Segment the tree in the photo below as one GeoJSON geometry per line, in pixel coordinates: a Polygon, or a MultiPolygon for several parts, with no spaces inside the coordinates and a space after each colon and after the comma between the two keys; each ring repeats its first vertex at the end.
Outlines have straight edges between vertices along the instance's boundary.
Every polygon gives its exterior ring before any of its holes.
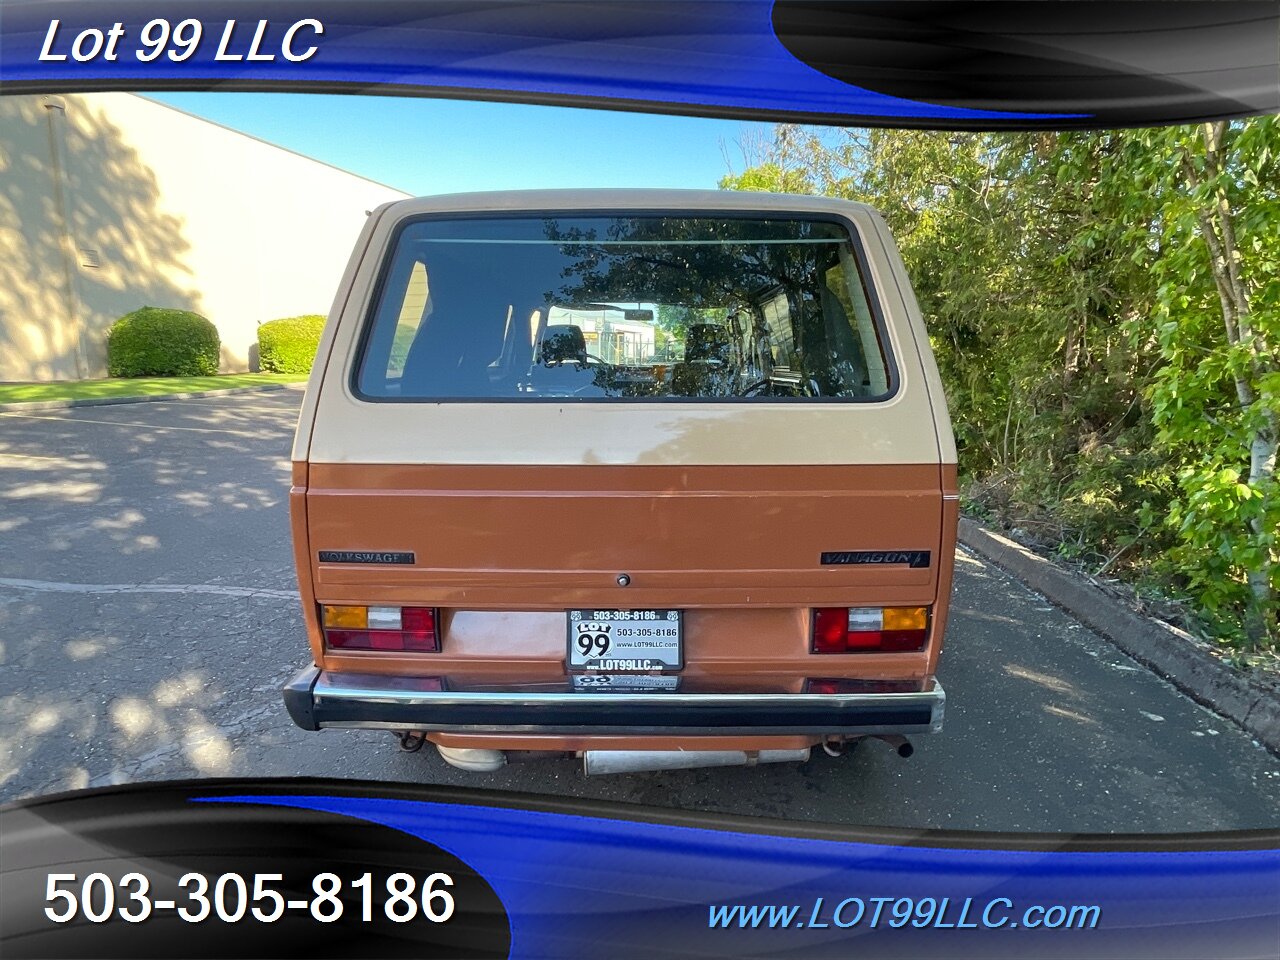
{"type": "Polygon", "coordinates": [[[1206,609],[1216,617],[1244,605],[1244,635],[1254,643],[1280,640],[1276,606],[1280,580],[1280,502],[1276,472],[1277,446],[1280,441],[1280,162],[1280,124],[1271,117],[1247,122],[1215,122],[1143,133],[1133,168],[1166,198],[1158,228],[1162,249],[1154,267],[1159,282],[1155,340],[1164,361],[1152,391],[1160,442],[1183,457],[1178,480],[1185,497],[1170,516],[1180,538],[1181,554],[1206,609]],[[1236,586],[1242,574],[1249,591],[1241,603],[1236,586]]]}
{"type": "Polygon", "coordinates": [[[922,305],[951,403],[970,506],[1033,531],[1037,541],[1100,572],[1121,573],[1144,588],[1191,601],[1193,620],[1219,637],[1245,646],[1280,643],[1275,617],[1280,561],[1280,500],[1275,477],[1280,301],[1280,127],[1274,117],[1158,130],[999,134],[781,127],[750,169],[722,180],[722,187],[826,194],[869,202],[881,211],[895,233],[922,305]]]}

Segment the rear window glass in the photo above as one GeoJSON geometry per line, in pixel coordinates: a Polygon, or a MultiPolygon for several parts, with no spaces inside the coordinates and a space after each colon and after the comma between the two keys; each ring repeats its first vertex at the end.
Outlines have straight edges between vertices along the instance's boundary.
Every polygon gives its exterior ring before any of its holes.
{"type": "Polygon", "coordinates": [[[848,231],[830,221],[653,216],[593,217],[540,217],[501,219],[427,219],[403,226],[384,270],[379,297],[368,322],[357,378],[358,393],[374,399],[730,399],[883,398],[889,391],[888,363],[848,231]]]}

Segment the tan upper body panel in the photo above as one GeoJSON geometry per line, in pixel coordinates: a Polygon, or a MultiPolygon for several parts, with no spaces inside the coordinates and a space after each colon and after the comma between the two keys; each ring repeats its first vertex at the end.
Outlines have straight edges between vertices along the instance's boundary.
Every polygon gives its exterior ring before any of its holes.
{"type": "Polygon", "coordinates": [[[884,222],[866,205],[827,198],[724,191],[636,190],[572,190],[461,194],[401,201],[383,206],[370,215],[336,297],[306,392],[293,452],[294,460],[318,464],[625,465],[682,466],[824,464],[942,464],[955,462],[955,451],[936,367],[928,351],[927,333],[884,222]],[[888,344],[897,373],[897,390],[888,400],[871,402],[778,402],[621,401],[505,402],[469,401],[369,402],[354,395],[351,383],[361,328],[372,307],[379,273],[397,228],[406,219],[425,215],[621,211],[713,213],[720,211],[843,217],[857,233],[867,258],[869,285],[884,314],[888,344]]]}

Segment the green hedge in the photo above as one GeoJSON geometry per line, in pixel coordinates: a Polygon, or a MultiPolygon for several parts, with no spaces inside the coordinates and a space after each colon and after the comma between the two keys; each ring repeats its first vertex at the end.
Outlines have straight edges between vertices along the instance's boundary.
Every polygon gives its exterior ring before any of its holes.
{"type": "Polygon", "coordinates": [[[258,329],[259,357],[260,369],[265,372],[284,373],[309,373],[314,360],[326,317],[319,315],[304,315],[296,317],[274,320],[260,325],[258,329]]]}
{"type": "Polygon", "coordinates": [[[220,363],[220,339],[216,328],[209,320],[193,312],[159,307],[144,307],[118,319],[111,327],[107,338],[108,372],[111,377],[202,376],[217,374],[220,363]]]}

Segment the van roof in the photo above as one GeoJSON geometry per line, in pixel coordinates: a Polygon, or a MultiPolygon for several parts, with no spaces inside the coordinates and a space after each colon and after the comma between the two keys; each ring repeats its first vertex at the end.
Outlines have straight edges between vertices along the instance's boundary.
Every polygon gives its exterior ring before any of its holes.
{"type": "Polygon", "coordinates": [[[864,204],[829,197],[747,191],[678,189],[592,189],[523,190],[459,193],[406,199],[389,203],[385,209],[399,216],[423,213],[451,212],[547,210],[566,211],[667,210],[741,210],[757,212],[810,213],[849,213],[851,207],[871,212],[872,208],[864,204]]]}

